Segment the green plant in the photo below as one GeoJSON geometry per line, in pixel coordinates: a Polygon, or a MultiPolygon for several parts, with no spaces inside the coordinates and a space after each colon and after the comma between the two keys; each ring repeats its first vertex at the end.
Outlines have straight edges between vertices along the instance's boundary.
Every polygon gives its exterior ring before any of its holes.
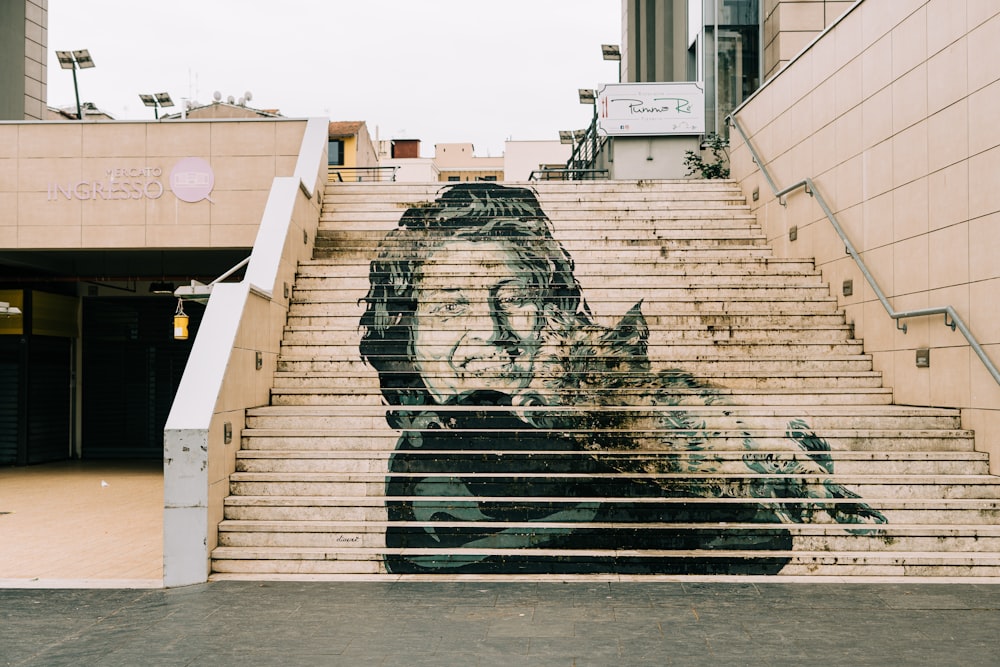
{"type": "Polygon", "coordinates": [[[688,175],[700,174],[703,179],[722,179],[729,178],[730,174],[728,149],[729,141],[718,135],[712,134],[706,137],[702,146],[711,153],[712,159],[706,162],[701,152],[686,151],[685,155],[684,164],[688,169],[688,175]]]}

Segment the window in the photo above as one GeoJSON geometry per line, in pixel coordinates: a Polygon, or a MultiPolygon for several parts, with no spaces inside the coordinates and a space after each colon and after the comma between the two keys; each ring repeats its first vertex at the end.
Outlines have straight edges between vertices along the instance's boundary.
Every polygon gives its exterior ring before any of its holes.
{"type": "Polygon", "coordinates": [[[460,181],[460,176],[448,176],[447,179],[450,182],[460,181]]]}
{"type": "Polygon", "coordinates": [[[329,139],[328,158],[328,164],[335,166],[344,166],[344,141],[341,140],[329,139]]]}

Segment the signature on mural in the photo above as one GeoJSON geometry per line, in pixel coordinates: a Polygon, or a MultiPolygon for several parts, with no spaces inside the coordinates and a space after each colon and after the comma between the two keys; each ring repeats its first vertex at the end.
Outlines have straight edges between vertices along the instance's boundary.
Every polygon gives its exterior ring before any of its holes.
{"type": "Polygon", "coordinates": [[[386,489],[390,526],[385,537],[392,552],[384,562],[390,572],[582,572],[591,571],[776,573],[787,562],[793,539],[784,525],[817,521],[863,524],[885,523],[883,516],[825,477],[834,471],[828,444],[799,419],[778,426],[792,446],[788,457],[766,453],[730,411],[711,408],[723,404],[714,389],[682,370],[653,370],[646,353],[649,330],[638,303],[613,328],[599,325],[582,295],[571,256],[553,236],[550,222],[530,189],[470,182],[448,188],[431,205],[410,208],[383,240],[370,267],[370,285],[361,322],[361,355],[378,371],[390,426],[402,432],[390,461],[386,489]],[[760,557],[648,558],[573,556],[587,550],[630,550],[634,549],[751,550],[760,557]],[[732,459],[710,449],[710,440],[723,431],[739,433],[739,474],[731,474],[732,459]],[[518,548],[544,548],[550,556],[518,556],[518,548]],[[721,524],[754,524],[745,532],[712,528],[721,524]],[[676,527],[684,522],[704,525],[696,530],[676,527]]]}

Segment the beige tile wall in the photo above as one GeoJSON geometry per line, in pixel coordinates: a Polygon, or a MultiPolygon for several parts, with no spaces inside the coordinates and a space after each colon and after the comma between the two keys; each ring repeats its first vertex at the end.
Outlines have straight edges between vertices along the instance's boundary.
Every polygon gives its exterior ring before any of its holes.
{"type": "MultiPolygon", "coordinates": [[[[987,0],[864,0],[767,84],[736,115],[781,189],[807,176],[813,179],[896,310],[952,305],[996,364],[1000,363],[1000,131],[1000,2],[987,0]]],[[[855,296],[838,298],[898,403],[962,408],[965,425],[977,429],[977,447],[992,454],[992,471],[1000,474],[1000,388],[960,334],[945,326],[943,316],[910,319],[907,334],[896,329],[813,199],[800,191],[789,196],[786,207],[779,205],[738,136],[733,132],[732,171],[748,194],[759,187],[760,200],[752,205],[779,255],[814,257],[838,296],[844,279],[854,280],[855,296]],[[915,368],[915,349],[931,348],[931,368],[915,368]],[[788,241],[788,229],[798,226],[798,241],[788,241]]],[[[771,0],[772,18],[787,18],[792,24],[770,27],[770,33],[817,24],[817,9],[771,0]]]]}
{"type": "Polygon", "coordinates": [[[31,120],[41,120],[45,117],[47,94],[47,0],[25,0],[25,73],[24,118],[31,120]]]}
{"type": "Polygon", "coordinates": [[[305,120],[219,120],[175,122],[31,122],[0,125],[0,200],[17,204],[0,208],[0,223],[5,247],[24,248],[251,247],[274,176],[292,176],[305,127],[305,120]],[[175,197],[169,186],[170,170],[183,157],[201,157],[209,162],[216,177],[210,199],[190,204],[175,197]],[[60,192],[93,192],[94,182],[104,189],[109,184],[109,170],[159,168],[159,175],[128,180],[150,185],[149,194],[154,195],[162,185],[162,195],[123,200],[94,198],[82,200],[75,193],[68,198],[60,192]]]}
{"type": "Polygon", "coordinates": [[[852,6],[854,0],[766,0],[763,4],[764,24],[764,63],[765,79],[769,78],[778,71],[823,31],[852,6]]]}

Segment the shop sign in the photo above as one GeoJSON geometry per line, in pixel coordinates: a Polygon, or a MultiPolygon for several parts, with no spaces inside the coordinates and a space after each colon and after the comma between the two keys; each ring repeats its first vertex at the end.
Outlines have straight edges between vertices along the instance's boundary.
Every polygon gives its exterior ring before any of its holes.
{"type": "Polygon", "coordinates": [[[703,84],[696,82],[659,82],[647,83],[605,84],[599,91],[597,101],[598,131],[602,136],[643,136],[703,134],[705,130],[705,98],[703,84]]]}
{"type": "Polygon", "coordinates": [[[155,200],[160,198],[168,187],[180,201],[194,203],[204,200],[212,201],[210,195],[214,185],[214,173],[209,163],[201,158],[184,158],[174,165],[165,184],[163,179],[164,171],[160,166],[129,166],[106,169],[102,178],[63,183],[49,181],[47,189],[47,200],[117,201],[150,199],[155,200]]]}

